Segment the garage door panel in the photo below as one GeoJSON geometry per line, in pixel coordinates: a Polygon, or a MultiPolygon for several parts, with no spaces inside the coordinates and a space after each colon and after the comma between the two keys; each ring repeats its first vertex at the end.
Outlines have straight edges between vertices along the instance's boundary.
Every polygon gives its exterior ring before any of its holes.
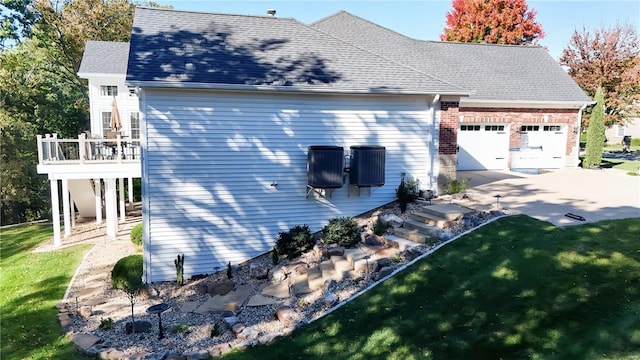
{"type": "Polygon", "coordinates": [[[506,169],[508,165],[508,155],[509,135],[507,125],[499,124],[465,124],[460,126],[458,134],[458,170],[476,170],[499,169],[506,169]]]}
{"type": "Polygon", "coordinates": [[[521,135],[521,148],[524,150],[538,150],[534,152],[529,151],[529,153],[536,153],[535,157],[530,159],[531,164],[527,167],[538,168],[563,168],[566,156],[566,143],[567,139],[566,126],[562,125],[539,125],[523,125],[521,135]]]}

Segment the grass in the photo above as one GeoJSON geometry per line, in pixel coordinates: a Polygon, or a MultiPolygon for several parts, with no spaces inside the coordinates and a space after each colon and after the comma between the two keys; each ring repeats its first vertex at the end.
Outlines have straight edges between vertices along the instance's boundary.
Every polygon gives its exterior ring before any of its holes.
{"type": "Polygon", "coordinates": [[[267,346],[260,346],[229,354],[224,359],[472,359],[561,359],[640,358],[640,249],[638,242],[640,219],[609,221],[562,228],[524,216],[514,216],[496,221],[448,245],[335,312],[267,346]]]}
{"type": "Polygon", "coordinates": [[[0,292],[0,307],[2,315],[0,358],[4,360],[15,359],[84,359],[76,351],[75,347],[63,334],[57,318],[58,310],[54,307],[62,298],[69,282],[84,255],[89,250],[90,244],[52,252],[38,253],[31,252],[38,244],[52,237],[51,225],[31,225],[11,228],[2,230],[0,245],[0,267],[1,271],[0,292]]]}

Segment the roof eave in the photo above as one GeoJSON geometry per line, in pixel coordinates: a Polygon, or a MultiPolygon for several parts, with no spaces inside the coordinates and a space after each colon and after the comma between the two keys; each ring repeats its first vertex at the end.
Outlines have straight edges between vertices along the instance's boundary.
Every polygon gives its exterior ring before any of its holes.
{"type": "Polygon", "coordinates": [[[124,73],[103,73],[83,72],[78,72],[77,75],[81,78],[85,79],[89,79],[89,77],[124,77],[127,75],[124,73]]]}
{"type": "Polygon", "coordinates": [[[261,85],[235,84],[221,84],[185,82],[161,81],[131,81],[129,80],[125,83],[130,86],[153,88],[197,89],[221,90],[238,91],[257,91],[291,93],[319,93],[360,94],[384,94],[407,95],[437,95],[458,96],[463,97],[470,96],[471,92],[459,91],[428,91],[417,89],[370,88],[349,88],[315,87],[285,86],[261,85]]]}
{"type": "Polygon", "coordinates": [[[573,100],[575,101],[547,101],[525,100],[483,100],[466,98],[460,100],[460,107],[489,108],[518,108],[537,109],[541,108],[548,109],[579,109],[585,105],[591,105],[596,103],[590,100],[588,101],[573,100]]]}

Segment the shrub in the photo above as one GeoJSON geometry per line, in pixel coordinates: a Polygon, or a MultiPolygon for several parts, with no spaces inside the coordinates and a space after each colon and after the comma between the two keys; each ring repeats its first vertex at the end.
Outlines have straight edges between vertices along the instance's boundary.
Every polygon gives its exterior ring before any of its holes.
{"type": "Polygon", "coordinates": [[[112,329],[114,324],[113,319],[109,317],[110,318],[103,319],[105,318],[101,318],[100,322],[99,329],[104,330],[108,330],[112,329]]]}
{"type": "Polygon", "coordinates": [[[326,243],[334,243],[349,248],[353,246],[360,241],[360,232],[357,223],[352,219],[348,217],[341,218],[337,218],[331,219],[327,225],[323,228],[322,233],[323,238],[326,243]]]}
{"type": "Polygon", "coordinates": [[[189,330],[189,326],[185,324],[178,324],[180,325],[176,325],[171,328],[171,333],[175,334],[182,333],[186,333],[190,332],[189,330]]]}
{"type": "Polygon", "coordinates": [[[113,287],[124,291],[128,293],[137,293],[142,289],[143,285],[142,279],[143,271],[143,259],[141,254],[135,254],[137,255],[132,255],[122,258],[115,264],[111,274],[111,282],[113,287]]]}
{"type": "Polygon", "coordinates": [[[314,241],[309,228],[306,224],[304,225],[297,225],[285,232],[280,232],[275,246],[275,249],[279,255],[287,256],[290,259],[294,258],[300,255],[304,252],[312,248],[314,244],[314,241]]]}
{"type": "Polygon", "coordinates": [[[382,220],[379,216],[373,226],[373,230],[374,234],[381,236],[382,235],[386,232],[387,228],[387,226],[382,220]]]}
{"type": "Polygon", "coordinates": [[[141,222],[133,227],[130,234],[130,238],[132,243],[138,246],[142,246],[142,231],[143,231],[141,222]]]}
{"type": "Polygon", "coordinates": [[[407,205],[410,201],[411,199],[410,193],[410,189],[407,185],[403,177],[399,186],[396,190],[396,195],[398,202],[399,207],[402,213],[406,212],[407,205]]]}
{"type": "Polygon", "coordinates": [[[458,179],[449,181],[448,186],[448,193],[450,194],[454,194],[459,193],[467,189],[467,186],[470,179],[468,178],[462,178],[464,179],[456,180],[458,179]]]}
{"type": "Polygon", "coordinates": [[[604,113],[605,106],[603,90],[599,87],[595,95],[595,99],[596,103],[591,113],[587,130],[587,136],[586,153],[582,163],[584,168],[599,168],[602,160],[602,152],[605,140],[604,113]]]}
{"type": "Polygon", "coordinates": [[[114,288],[119,289],[125,292],[130,302],[131,308],[131,315],[132,333],[135,333],[134,306],[136,302],[136,297],[143,288],[144,286],[142,279],[143,273],[143,260],[142,255],[137,254],[122,258],[115,264],[111,274],[111,283],[114,288]]]}

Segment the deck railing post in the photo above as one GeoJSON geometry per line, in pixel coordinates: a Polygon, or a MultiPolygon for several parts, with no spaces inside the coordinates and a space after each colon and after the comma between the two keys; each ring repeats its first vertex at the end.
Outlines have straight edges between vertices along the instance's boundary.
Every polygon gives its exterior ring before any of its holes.
{"type": "Polygon", "coordinates": [[[116,137],[116,143],[117,145],[116,152],[118,163],[121,163],[122,161],[122,147],[121,136],[119,133],[116,137]]]}
{"type": "Polygon", "coordinates": [[[43,163],[43,154],[42,141],[42,137],[41,135],[37,135],[37,139],[38,155],[38,164],[42,165],[43,163]]]}
{"type": "Polygon", "coordinates": [[[46,144],[45,143],[46,153],[46,158],[49,162],[51,159],[51,140],[50,142],[51,137],[50,134],[45,134],[46,144]]]}
{"type": "Polygon", "coordinates": [[[82,163],[83,165],[85,161],[86,151],[86,134],[83,133],[78,135],[79,157],[81,165],[82,163]]]}

